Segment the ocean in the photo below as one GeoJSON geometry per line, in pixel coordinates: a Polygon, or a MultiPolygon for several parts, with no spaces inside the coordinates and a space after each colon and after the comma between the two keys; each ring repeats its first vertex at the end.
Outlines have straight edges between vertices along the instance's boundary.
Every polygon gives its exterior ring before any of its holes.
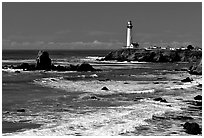
{"type": "MultiPolygon", "coordinates": [[[[192,101],[195,96],[202,93],[202,89],[197,86],[202,83],[202,76],[192,75],[180,69],[189,68],[190,63],[157,63],[135,62],[99,61],[97,60],[108,54],[112,50],[74,50],[70,51],[62,50],[48,50],[51,59],[53,64],[58,65],[80,64],[84,62],[91,64],[94,68],[103,70],[94,72],[83,72],[67,71],[63,72],[49,71],[21,71],[17,73],[12,69],[2,69],[2,131],[4,136],[18,136],[25,135],[32,136],[65,135],[76,136],[80,135],[85,136],[139,136],[166,135],[170,136],[175,135],[180,136],[189,135],[184,130],[182,124],[188,121],[192,121],[197,122],[202,128],[202,111],[198,110],[194,112],[190,111],[188,101],[192,101]],[[179,116],[190,116],[194,119],[169,119],[171,115],[175,118],[179,116]],[[194,81],[188,83],[180,82],[187,77],[191,77],[194,81]],[[166,102],[160,102],[153,99],[160,97],[165,98],[166,102]],[[101,90],[104,86],[108,90],[101,90]]],[[[38,53],[38,50],[2,50],[2,65],[11,65],[25,63],[34,63],[38,53]]]]}

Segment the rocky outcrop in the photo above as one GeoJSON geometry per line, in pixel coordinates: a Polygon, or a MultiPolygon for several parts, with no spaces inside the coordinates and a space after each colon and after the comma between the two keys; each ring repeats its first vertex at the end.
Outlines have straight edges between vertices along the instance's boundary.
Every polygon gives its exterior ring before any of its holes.
{"type": "Polygon", "coordinates": [[[167,103],[166,99],[164,99],[160,97],[152,99],[155,101],[159,101],[162,102],[167,103]]]}
{"type": "Polygon", "coordinates": [[[193,98],[196,100],[202,100],[202,96],[200,95],[198,95],[193,98]]]}
{"type": "Polygon", "coordinates": [[[198,62],[194,65],[189,68],[189,73],[191,74],[198,75],[202,75],[202,60],[198,60],[200,61],[198,62]]]}
{"type": "Polygon", "coordinates": [[[86,63],[82,63],[81,65],[77,65],[77,66],[76,70],[79,71],[95,71],[97,70],[93,68],[90,64],[86,63]]]}
{"type": "Polygon", "coordinates": [[[109,89],[108,88],[104,86],[101,90],[103,90],[108,91],[109,89]]]}
{"type": "Polygon", "coordinates": [[[127,61],[134,61],[153,62],[195,62],[199,59],[201,59],[202,53],[202,51],[190,50],[173,50],[155,49],[150,50],[142,49],[120,49],[111,52],[102,59],[100,60],[108,60],[127,61]]]}
{"type": "Polygon", "coordinates": [[[200,126],[196,123],[192,123],[186,122],[183,127],[186,131],[186,133],[195,135],[200,134],[201,134],[201,130],[200,126]]]}
{"type": "Polygon", "coordinates": [[[36,59],[36,63],[37,61],[36,65],[36,69],[41,70],[51,70],[51,58],[50,60],[48,52],[44,51],[40,51],[39,50],[38,55],[36,59]]]}
{"type": "MultiPolygon", "coordinates": [[[[92,67],[89,63],[84,63],[76,65],[72,65],[72,64],[65,66],[51,64],[51,58],[50,60],[48,52],[44,51],[39,51],[36,61],[36,64],[33,64],[23,63],[19,65],[6,65],[2,67],[5,69],[9,68],[14,69],[23,69],[25,71],[43,70],[45,70],[50,71],[48,70],[57,71],[81,71],[79,72],[86,71],[101,71],[100,69],[96,69],[92,67]]],[[[15,73],[21,73],[19,72],[21,71],[17,72],[15,73]]]]}
{"type": "Polygon", "coordinates": [[[190,78],[188,77],[180,81],[183,82],[190,82],[194,80],[190,78]]]}

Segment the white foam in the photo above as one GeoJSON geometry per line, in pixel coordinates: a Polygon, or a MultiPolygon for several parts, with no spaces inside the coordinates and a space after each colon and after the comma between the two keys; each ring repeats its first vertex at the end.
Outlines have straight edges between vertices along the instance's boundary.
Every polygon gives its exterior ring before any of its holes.
{"type": "Polygon", "coordinates": [[[23,69],[13,69],[7,68],[9,69],[2,69],[2,71],[6,72],[10,72],[23,71],[23,69]]]}
{"type": "Polygon", "coordinates": [[[79,134],[85,136],[116,136],[122,133],[134,132],[136,126],[147,125],[149,124],[144,119],[150,119],[153,114],[161,114],[167,111],[177,111],[180,109],[159,105],[160,104],[144,103],[139,104],[135,104],[127,106],[112,107],[102,108],[94,112],[89,112],[82,114],[67,113],[60,112],[62,113],[53,113],[56,115],[44,116],[44,118],[40,118],[35,120],[39,122],[46,124],[40,128],[29,130],[22,132],[18,132],[10,134],[3,134],[5,135],[20,136],[24,135],[35,136],[52,136],[71,135],[75,135],[79,134]],[[52,116],[57,117],[53,119],[52,116]]]}
{"type": "Polygon", "coordinates": [[[149,93],[154,92],[154,85],[150,84],[138,84],[138,82],[134,81],[100,81],[96,80],[88,81],[76,81],[64,80],[62,79],[57,82],[50,81],[50,78],[44,78],[41,80],[35,81],[35,83],[49,87],[57,88],[69,91],[84,92],[88,92],[96,94],[104,94],[102,95],[117,93],[149,93]],[[104,87],[106,87],[110,90],[100,90],[104,87]]]}
{"type": "Polygon", "coordinates": [[[12,59],[8,60],[2,60],[2,63],[32,63],[36,62],[35,59],[23,59],[25,60],[20,59],[18,60],[12,59]]]}

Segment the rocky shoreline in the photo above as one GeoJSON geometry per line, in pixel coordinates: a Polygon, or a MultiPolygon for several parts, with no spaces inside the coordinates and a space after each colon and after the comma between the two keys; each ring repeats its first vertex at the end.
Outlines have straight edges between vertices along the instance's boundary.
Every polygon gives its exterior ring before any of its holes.
{"type": "MultiPolygon", "coordinates": [[[[39,51],[36,60],[36,64],[23,63],[19,65],[5,65],[4,64],[3,69],[22,69],[24,71],[34,71],[38,70],[53,71],[102,71],[99,69],[95,69],[89,64],[84,62],[84,63],[76,65],[71,64],[66,66],[56,65],[52,64],[52,61],[49,56],[49,53],[45,51],[39,51]]],[[[16,71],[16,73],[20,73],[20,71],[16,71]]]]}
{"type": "Polygon", "coordinates": [[[111,52],[105,56],[106,57],[100,60],[104,61],[102,60],[108,61],[108,60],[127,61],[132,61],[151,62],[195,62],[200,59],[201,59],[202,55],[202,51],[192,50],[187,50],[189,49],[183,50],[175,50],[157,49],[153,49],[149,50],[145,49],[120,49],[111,52]]]}
{"type": "MultiPolygon", "coordinates": [[[[63,100],[58,100],[64,104],[54,104],[54,107],[50,107],[54,117],[55,115],[54,122],[60,123],[61,118],[69,119],[71,115],[74,122],[70,123],[70,120],[65,120],[64,126],[53,127],[52,129],[47,129],[37,128],[14,134],[19,135],[39,135],[44,134],[49,135],[53,134],[51,130],[59,132],[59,135],[65,135],[68,130],[70,135],[83,135],[87,134],[98,135],[98,128],[106,135],[141,135],[150,134],[158,135],[162,132],[163,135],[202,135],[202,76],[198,76],[202,74],[202,60],[195,58],[198,62],[189,68],[184,69],[179,69],[178,71],[184,71],[185,75],[179,72],[174,75],[173,74],[169,74],[170,79],[163,80],[168,74],[164,74],[152,76],[152,80],[148,77],[153,74],[146,74],[148,78],[148,82],[140,81],[133,81],[125,79],[123,81],[119,81],[120,72],[116,76],[118,80],[114,80],[110,77],[113,72],[112,71],[106,79],[103,75],[106,74],[98,69],[94,69],[90,64],[86,63],[75,65],[70,64],[66,66],[53,65],[48,53],[44,51],[40,51],[36,60],[36,64],[23,63],[19,65],[6,65],[2,68],[20,69],[27,71],[45,70],[46,71],[78,71],[79,74],[57,77],[48,77],[49,75],[40,79],[36,79],[33,83],[44,87],[67,91],[71,91],[76,94],[78,92],[84,92],[86,93],[75,96],[69,104],[67,102],[63,103],[63,101],[70,101],[69,96],[63,96],[63,100]],[[83,112],[83,114],[71,114],[70,111],[78,111],[83,112]],[[78,127],[79,125],[86,129],[89,133],[78,127]],[[84,105],[79,108],[74,106],[81,104],[84,105]],[[89,123],[94,127],[90,129],[89,123]],[[156,78],[154,77],[158,77],[156,81],[152,81],[156,78]],[[100,105],[104,104],[105,109],[100,105]],[[87,109],[93,112],[86,112],[87,109]],[[93,73],[88,71],[98,71],[93,73]],[[69,130],[66,128],[72,128],[69,130]],[[61,116],[57,118],[60,114],[61,116]]],[[[21,114],[28,113],[26,107],[15,110],[17,114],[21,114]]],[[[19,72],[14,73],[17,76],[24,74],[19,72]]],[[[42,116],[35,116],[35,118],[39,117],[47,117],[46,113],[42,116]]],[[[131,73],[126,75],[128,78],[133,77],[131,73]]],[[[19,125],[27,126],[27,122],[19,125]]],[[[138,78],[140,74],[134,76],[138,78]]],[[[145,73],[141,75],[145,77],[145,73]]],[[[48,75],[50,72],[46,72],[48,75]]],[[[44,124],[43,120],[41,123],[44,124]]]]}

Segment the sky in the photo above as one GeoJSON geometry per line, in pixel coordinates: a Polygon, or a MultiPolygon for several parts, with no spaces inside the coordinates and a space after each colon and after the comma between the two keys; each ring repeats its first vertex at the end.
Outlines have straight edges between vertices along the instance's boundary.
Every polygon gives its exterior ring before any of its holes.
{"type": "Polygon", "coordinates": [[[133,32],[133,42],[139,42],[140,47],[147,47],[156,45],[166,47],[166,46],[177,47],[186,46],[190,44],[194,46],[202,47],[202,2],[144,2],[146,3],[138,2],[97,2],[93,3],[89,2],[44,2],[2,2],[2,49],[69,49],[117,49],[126,45],[126,30],[127,22],[131,19],[133,26],[132,30],[133,32]]]}

